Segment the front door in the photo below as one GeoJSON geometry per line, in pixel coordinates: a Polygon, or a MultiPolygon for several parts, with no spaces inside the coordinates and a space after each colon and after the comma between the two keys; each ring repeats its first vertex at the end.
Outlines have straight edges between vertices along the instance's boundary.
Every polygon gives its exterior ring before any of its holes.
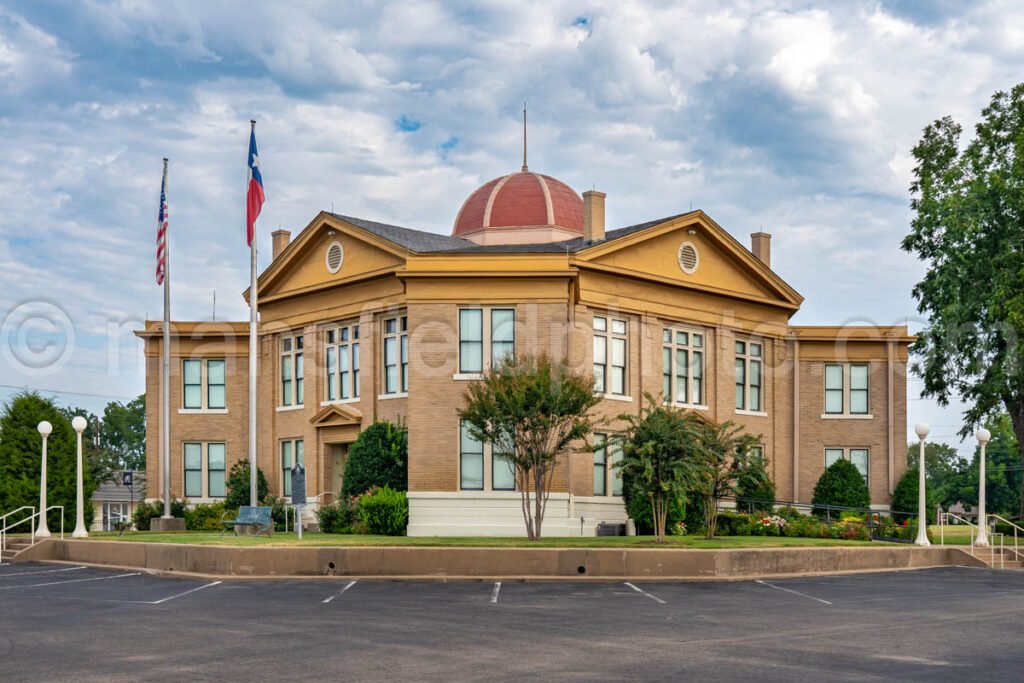
{"type": "Polygon", "coordinates": [[[342,487],[345,465],[347,458],[348,448],[348,444],[330,444],[331,461],[332,465],[331,486],[331,491],[337,499],[340,499],[340,492],[342,487]]]}

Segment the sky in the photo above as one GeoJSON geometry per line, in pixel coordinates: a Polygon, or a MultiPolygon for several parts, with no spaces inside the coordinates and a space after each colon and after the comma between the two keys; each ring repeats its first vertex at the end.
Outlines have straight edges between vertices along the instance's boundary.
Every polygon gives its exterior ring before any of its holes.
{"type": "MultiPolygon", "coordinates": [[[[607,193],[608,229],[701,208],[745,244],[757,229],[773,233],[772,267],[807,299],[793,324],[922,324],[910,291],[925,267],[898,247],[908,228],[913,146],[927,123],[948,114],[970,129],[994,91],[1010,89],[1024,75],[1024,4],[1012,2],[685,2],[514,0],[363,2],[59,2],[0,2],[0,399],[25,386],[98,412],[108,400],[127,400],[144,390],[139,344],[131,332],[162,313],[162,293],[153,280],[155,227],[162,157],[169,157],[173,318],[199,320],[216,318],[244,320],[249,257],[243,237],[248,120],[256,119],[267,201],[258,225],[261,268],[269,262],[271,229],[302,230],[321,209],[448,234],[463,199],[477,186],[521,165],[521,109],[529,102],[530,169],[553,175],[580,191],[594,187],[607,193]]],[[[958,445],[961,407],[919,399],[920,381],[911,380],[908,423],[929,421],[935,439],[958,445]]]]}

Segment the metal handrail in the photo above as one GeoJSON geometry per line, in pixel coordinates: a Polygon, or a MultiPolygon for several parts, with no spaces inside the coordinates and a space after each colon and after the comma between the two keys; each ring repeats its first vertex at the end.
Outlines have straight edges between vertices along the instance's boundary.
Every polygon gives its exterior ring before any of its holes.
{"type": "Polygon", "coordinates": [[[1018,531],[1024,533],[1024,528],[1009,520],[997,514],[988,514],[987,517],[993,518],[1003,522],[1011,526],[1014,530],[1013,534],[1014,538],[1014,551],[1016,560],[1020,560],[1021,558],[1018,546],[1018,531]]]}
{"type": "MultiPolygon", "coordinates": [[[[29,517],[9,525],[5,523],[0,529],[0,550],[6,550],[6,539],[8,529],[18,526],[27,520],[33,519],[36,508],[33,506],[20,506],[15,510],[0,516],[0,522],[4,522],[9,517],[23,510],[27,509],[32,511],[29,517]]],[[[31,526],[32,540],[33,545],[35,541],[34,535],[35,526],[31,526]]]]}
{"type": "MultiPolygon", "coordinates": [[[[939,514],[940,530],[940,544],[944,546],[944,530],[948,519],[952,518],[970,527],[970,541],[971,555],[975,557],[975,548],[985,546],[976,546],[975,541],[975,530],[980,531],[980,526],[975,524],[955,513],[945,512],[939,514]]],[[[1000,568],[1005,568],[1005,534],[998,532],[991,532],[987,535],[994,537],[999,537],[1000,555],[1000,568]]],[[[988,546],[990,553],[990,566],[994,565],[995,551],[995,544],[990,542],[988,546]]]]}

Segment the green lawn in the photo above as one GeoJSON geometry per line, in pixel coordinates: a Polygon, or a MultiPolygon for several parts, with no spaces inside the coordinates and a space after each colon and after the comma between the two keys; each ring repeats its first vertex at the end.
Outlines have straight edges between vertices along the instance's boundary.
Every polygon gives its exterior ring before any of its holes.
{"type": "Polygon", "coordinates": [[[133,542],[178,543],[201,545],[262,546],[399,546],[422,547],[568,547],[591,548],[642,547],[660,547],[706,549],[775,547],[836,546],[865,546],[872,542],[778,537],[726,537],[709,540],[694,535],[669,537],[664,547],[656,544],[651,537],[563,537],[545,538],[535,542],[519,538],[425,537],[395,537],[364,535],[341,535],[306,532],[300,542],[293,533],[277,532],[272,538],[247,536],[237,537],[225,535],[222,539],[218,532],[131,532],[118,539],[116,532],[93,532],[89,538],[97,540],[117,540],[133,542]]]}

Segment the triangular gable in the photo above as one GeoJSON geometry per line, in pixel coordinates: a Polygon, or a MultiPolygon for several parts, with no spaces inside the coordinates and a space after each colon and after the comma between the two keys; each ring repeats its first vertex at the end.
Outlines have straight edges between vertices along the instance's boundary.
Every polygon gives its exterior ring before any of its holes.
{"type": "Polygon", "coordinates": [[[362,412],[351,406],[344,404],[333,404],[327,406],[317,413],[314,417],[310,419],[310,423],[317,427],[330,427],[356,425],[361,425],[362,421],[362,412]]]}
{"type": "Polygon", "coordinates": [[[577,267],[609,271],[700,290],[764,301],[796,310],[804,299],[777,275],[703,212],[697,211],[653,225],[629,235],[598,243],[576,253],[577,267]],[[693,273],[686,273],[680,266],[680,249],[688,242],[695,250],[699,260],[693,273]]]}
{"type": "MultiPolygon", "coordinates": [[[[286,248],[259,277],[258,284],[261,300],[267,300],[282,295],[307,292],[375,277],[402,269],[405,264],[406,250],[372,233],[325,212],[321,212],[286,248]],[[343,256],[337,272],[331,272],[328,263],[328,250],[335,244],[340,244],[343,256]]],[[[248,301],[248,289],[244,295],[248,301]]]]}

